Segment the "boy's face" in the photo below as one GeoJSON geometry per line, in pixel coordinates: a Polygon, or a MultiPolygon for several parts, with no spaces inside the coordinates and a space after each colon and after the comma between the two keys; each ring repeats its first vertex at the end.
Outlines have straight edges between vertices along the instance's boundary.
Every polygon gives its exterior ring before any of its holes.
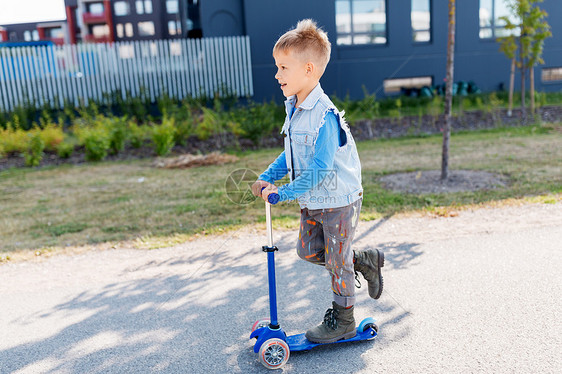
{"type": "Polygon", "coordinates": [[[290,51],[279,51],[273,54],[277,70],[275,77],[278,81],[285,97],[297,95],[297,102],[301,103],[304,99],[316,85],[315,75],[313,73],[314,67],[311,62],[304,62],[298,58],[290,51]]]}

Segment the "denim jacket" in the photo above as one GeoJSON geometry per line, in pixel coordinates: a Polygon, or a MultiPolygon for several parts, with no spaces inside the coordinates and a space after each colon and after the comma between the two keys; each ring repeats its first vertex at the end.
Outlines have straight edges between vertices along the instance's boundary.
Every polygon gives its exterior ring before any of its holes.
{"type": "Polygon", "coordinates": [[[296,103],[296,96],[289,97],[285,102],[287,114],[281,133],[284,134],[284,144],[286,159],[286,167],[292,183],[305,184],[298,187],[301,190],[307,190],[297,198],[301,208],[316,209],[335,208],[349,205],[362,197],[363,190],[361,183],[361,167],[355,143],[348,126],[343,117],[344,112],[340,113],[318,84],[290,117],[290,112],[296,103]],[[309,166],[314,156],[315,146],[319,130],[323,126],[326,115],[330,110],[335,114],[341,129],[340,136],[343,140],[335,153],[332,170],[321,170],[315,175],[311,175],[309,166]]]}

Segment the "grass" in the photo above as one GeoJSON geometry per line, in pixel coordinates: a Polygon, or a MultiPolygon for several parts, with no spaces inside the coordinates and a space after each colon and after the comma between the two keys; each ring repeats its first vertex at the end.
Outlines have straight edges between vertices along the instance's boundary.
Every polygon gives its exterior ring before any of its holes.
{"type": "MultiPolygon", "coordinates": [[[[0,172],[0,262],[15,252],[48,252],[54,248],[129,241],[140,247],[159,247],[183,242],[195,234],[218,232],[249,224],[263,225],[263,203],[258,200],[248,205],[236,205],[229,200],[225,190],[226,177],[237,168],[248,168],[259,174],[281,152],[280,148],[238,154],[239,161],[228,165],[181,170],[153,168],[150,160],[112,163],[108,162],[37,169],[11,169],[0,172]]],[[[397,172],[440,169],[441,138],[437,136],[360,142],[358,146],[363,170],[364,201],[362,219],[372,219],[401,212],[420,210],[446,216],[447,207],[455,208],[463,205],[530,197],[545,203],[559,201],[562,194],[562,138],[557,125],[502,129],[454,134],[451,141],[451,169],[469,169],[496,172],[509,176],[510,186],[496,190],[434,195],[419,195],[396,193],[383,189],[377,179],[383,175],[397,172]]],[[[300,211],[296,203],[282,204],[275,208],[275,226],[280,227],[296,227],[300,211]]]]}

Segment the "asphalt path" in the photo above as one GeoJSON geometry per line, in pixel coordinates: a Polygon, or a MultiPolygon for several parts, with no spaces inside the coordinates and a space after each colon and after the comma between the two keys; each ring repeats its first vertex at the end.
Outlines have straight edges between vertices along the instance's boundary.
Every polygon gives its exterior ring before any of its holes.
{"type": "MultiPolygon", "coordinates": [[[[562,273],[562,203],[460,211],[455,217],[428,217],[390,218],[360,223],[356,237],[356,248],[377,247],[386,252],[385,289],[379,301],[368,299],[366,284],[357,291],[356,320],[371,316],[377,320],[380,335],[373,341],[322,346],[305,353],[294,352],[281,373],[562,373],[562,273]]],[[[72,256],[60,255],[49,259],[0,265],[0,373],[269,373],[258,361],[249,338],[251,324],[257,319],[268,316],[266,255],[260,250],[266,239],[263,229],[245,228],[235,232],[193,240],[174,247],[148,251],[128,249],[94,251],[72,256]]],[[[287,334],[300,333],[319,322],[332,299],[327,271],[298,259],[294,249],[297,231],[276,232],[279,319],[287,334]]]]}

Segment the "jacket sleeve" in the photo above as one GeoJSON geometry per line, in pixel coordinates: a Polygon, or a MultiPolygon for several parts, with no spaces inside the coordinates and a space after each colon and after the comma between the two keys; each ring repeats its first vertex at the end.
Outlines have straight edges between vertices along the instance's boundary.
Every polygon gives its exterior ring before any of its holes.
{"type": "Polygon", "coordinates": [[[287,164],[286,162],[285,151],[283,151],[277,158],[274,162],[270,164],[267,170],[259,176],[259,179],[273,184],[276,181],[282,179],[288,172],[287,164]]]}
{"type": "Polygon", "coordinates": [[[339,125],[336,116],[333,112],[328,112],[325,117],[324,124],[320,127],[314,150],[314,156],[310,163],[306,169],[306,173],[302,173],[290,183],[282,186],[278,188],[280,197],[280,201],[293,200],[304,193],[317,187],[323,179],[327,172],[333,168],[334,158],[339,145],[339,125]]]}

